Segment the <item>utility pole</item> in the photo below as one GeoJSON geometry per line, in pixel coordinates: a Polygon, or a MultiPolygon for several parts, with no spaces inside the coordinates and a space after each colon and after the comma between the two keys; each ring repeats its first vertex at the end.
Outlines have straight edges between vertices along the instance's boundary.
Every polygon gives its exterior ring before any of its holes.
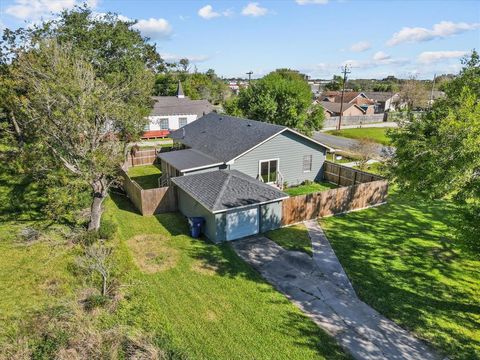
{"type": "Polygon", "coordinates": [[[341,126],[342,114],[343,110],[343,106],[345,87],[347,78],[347,74],[348,74],[351,72],[347,64],[346,63],[342,70],[343,74],[343,84],[341,96],[341,102],[340,109],[339,120],[337,128],[337,130],[340,130],[341,126]]]}
{"type": "Polygon", "coordinates": [[[436,79],[436,74],[434,74],[433,79],[431,91],[430,98],[429,108],[431,108],[431,107],[433,103],[433,95],[436,79]]]}
{"type": "Polygon", "coordinates": [[[251,75],[254,73],[251,71],[250,71],[246,73],[248,76],[248,80],[250,84],[251,79],[251,75]]]}

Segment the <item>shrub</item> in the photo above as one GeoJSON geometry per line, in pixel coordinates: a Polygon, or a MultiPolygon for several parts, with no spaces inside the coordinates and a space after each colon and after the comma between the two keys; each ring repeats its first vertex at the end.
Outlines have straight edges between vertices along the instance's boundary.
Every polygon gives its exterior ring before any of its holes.
{"type": "Polygon", "coordinates": [[[105,306],[109,300],[107,296],[105,296],[98,294],[93,294],[89,296],[84,300],[84,309],[88,311],[90,311],[96,308],[105,306]]]}
{"type": "Polygon", "coordinates": [[[99,238],[107,240],[111,240],[115,235],[117,231],[118,226],[117,225],[114,221],[106,219],[104,221],[102,218],[98,234],[99,238]]]}
{"type": "Polygon", "coordinates": [[[87,247],[91,246],[99,240],[99,232],[98,232],[94,230],[89,230],[91,231],[85,231],[78,235],[78,239],[77,242],[87,247]]]}
{"type": "Polygon", "coordinates": [[[306,185],[311,185],[315,182],[310,180],[306,180],[301,184],[306,185]]]}

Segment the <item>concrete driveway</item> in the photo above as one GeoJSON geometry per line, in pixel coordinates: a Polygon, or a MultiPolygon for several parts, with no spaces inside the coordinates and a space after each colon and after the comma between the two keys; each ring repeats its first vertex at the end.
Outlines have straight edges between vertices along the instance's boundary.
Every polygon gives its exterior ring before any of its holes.
{"type": "Polygon", "coordinates": [[[319,241],[313,244],[315,261],[305,253],[286,250],[267,238],[261,236],[232,242],[232,246],[238,255],[257,270],[264,278],[285,295],[320,327],[336,339],[343,348],[357,359],[406,359],[410,360],[427,359],[441,359],[438,355],[423,343],[358,299],[332,249],[319,241]]]}

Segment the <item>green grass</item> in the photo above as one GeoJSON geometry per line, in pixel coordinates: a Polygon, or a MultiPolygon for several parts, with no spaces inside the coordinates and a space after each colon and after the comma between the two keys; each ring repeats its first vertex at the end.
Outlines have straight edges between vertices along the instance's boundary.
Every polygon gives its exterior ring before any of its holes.
{"type": "Polygon", "coordinates": [[[158,179],[161,174],[161,170],[159,165],[140,165],[142,166],[137,166],[129,168],[128,173],[131,179],[135,181],[144,189],[150,189],[158,187],[158,179]]]}
{"type": "MultiPolygon", "coordinates": [[[[334,154],[330,153],[327,153],[326,160],[336,163],[342,164],[343,163],[347,163],[355,161],[357,161],[353,158],[342,155],[342,159],[339,160],[335,159],[334,158],[334,154]]],[[[341,155],[337,153],[336,155],[341,155]]]]}
{"type": "Polygon", "coordinates": [[[338,136],[355,139],[368,139],[375,142],[385,145],[390,145],[390,140],[386,133],[389,128],[354,128],[354,129],[332,130],[325,132],[332,135],[338,136]]]}
{"type": "Polygon", "coordinates": [[[17,224],[10,222],[0,225],[0,251],[2,258],[0,269],[0,287],[1,291],[0,302],[0,323],[7,325],[0,327],[0,344],[6,341],[5,337],[9,331],[13,331],[19,321],[27,318],[32,314],[54,306],[58,306],[74,298],[75,290],[78,286],[77,279],[68,269],[77,251],[76,247],[69,246],[51,239],[39,241],[28,244],[17,239],[16,234],[23,227],[32,223],[17,224]]]}
{"type": "Polygon", "coordinates": [[[387,205],[345,215],[322,219],[321,222],[334,249],[360,297],[384,315],[428,341],[453,359],[480,359],[480,262],[478,254],[473,253],[460,244],[447,240],[450,226],[455,222],[456,209],[446,201],[434,201],[408,200],[392,194],[387,205]]]}
{"type": "Polygon", "coordinates": [[[299,224],[291,226],[282,228],[270,231],[265,234],[268,238],[275,242],[287,250],[300,251],[312,256],[312,244],[306,228],[304,224],[299,224]]]}
{"type": "Polygon", "coordinates": [[[313,182],[313,183],[302,185],[292,187],[284,189],[283,191],[289,195],[292,196],[302,195],[307,194],[323,191],[339,187],[337,185],[326,182],[313,182]]]}
{"type": "Polygon", "coordinates": [[[342,359],[347,357],[329,336],[322,331],[283,296],[261,278],[258,273],[237,257],[229,244],[216,245],[189,237],[185,219],[177,213],[143,217],[136,213],[127,198],[114,195],[107,205],[107,215],[118,221],[120,242],[116,255],[124,265],[125,300],[121,302],[115,314],[104,319],[106,324],[132,324],[154,336],[160,334],[168,338],[176,349],[180,349],[192,359],[268,359],[274,354],[291,359],[342,359]],[[164,255],[145,252],[140,245],[144,236],[148,234],[148,241],[157,238],[158,246],[152,246],[152,252],[162,251],[164,255]]]}
{"type": "MultiPolygon", "coordinates": [[[[384,165],[380,162],[376,162],[378,163],[368,164],[367,164],[365,168],[361,170],[367,172],[383,176],[385,175],[385,169],[384,165]]],[[[359,169],[360,171],[359,167],[355,165],[354,169],[359,169]]]]}

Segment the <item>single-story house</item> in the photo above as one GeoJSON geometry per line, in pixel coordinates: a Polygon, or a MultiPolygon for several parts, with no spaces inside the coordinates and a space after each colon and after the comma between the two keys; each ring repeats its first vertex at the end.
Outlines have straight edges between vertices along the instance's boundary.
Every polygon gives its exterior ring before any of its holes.
{"type": "Polygon", "coordinates": [[[323,107],[326,119],[334,116],[339,116],[342,111],[342,116],[358,116],[365,115],[365,110],[360,106],[353,103],[344,103],[342,109],[340,111],[341,103],[338,103],[326,101],[322,101],[318,103],[323,107]]]}
{"type": "Polygon", "coordinates": [[[323,179],[322,171],[328,147],[288,127],[214,113],[210,113],[170,134],[179,150],[157,154],[161,162],[162,178],[167,178],[177,189],[177,197],[178,208],[187,217],[200,216],[206,219],[204,233],[213,241],[232,240],[276,228],[281,227],[282,211],[281,201],[289,196],[281,191],[285,185],[296,185],[308,180],[312,181],[323,179]]]}
{"type": "Polygon", "coordinates": [[[158,96],[152,97],[154,103],[152,111],[148,118],[149,122],[144,131],[144,138],[167,136],[171,131],[176,130],[196,120],[204,115],[209,113],[214,110],[213,106],[206,100],[192,100],[185,96],[180,81],[178,81],[177,96],[158,96]]]}
{"type": "Polygon", "coordinates": [[[365,96],[371,100],[375,102],[375,113],[380,113],[397,110],[400,104],[400,97],[398,93],[390,92],[364,92],[365,96]]]}
{"type": "MultiPolygon", "coordinates": [[[[374,102],[365,95],[365,93],[361,92],[345,91],[343,97],[343,103],[354,104],[363,109],[363,114],[357,114],[360,115],[369,115],[374,113],[374,102]]],[[[319,100],[321,102],[342,103],[342,91],[328,91],[321,94],[319,100]]]]}

